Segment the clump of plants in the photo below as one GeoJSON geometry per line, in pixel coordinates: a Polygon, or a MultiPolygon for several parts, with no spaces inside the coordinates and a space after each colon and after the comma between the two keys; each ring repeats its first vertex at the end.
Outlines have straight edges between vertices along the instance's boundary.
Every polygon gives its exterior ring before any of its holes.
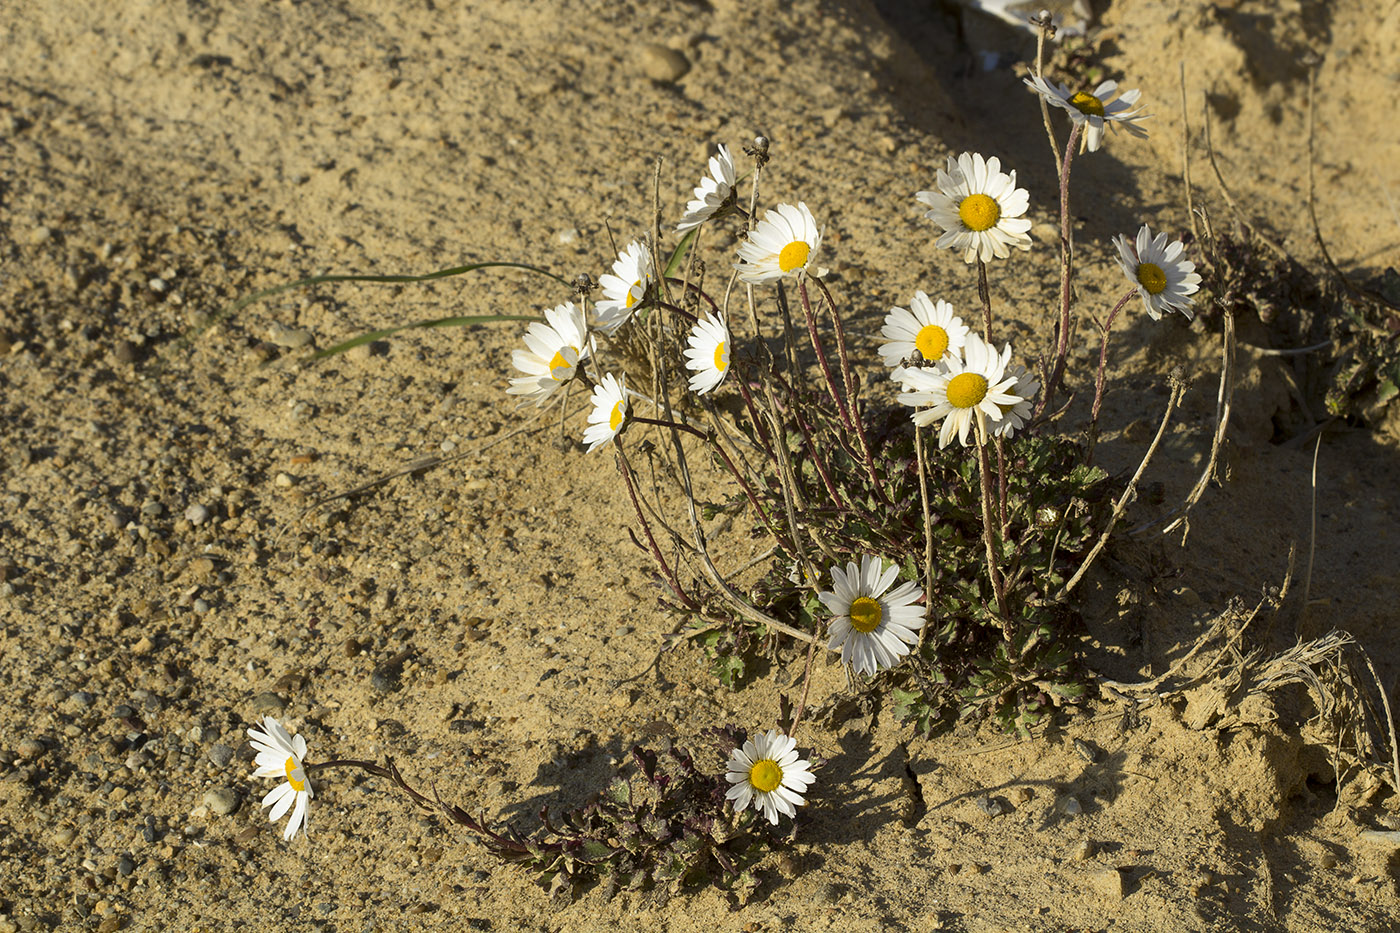
{"type": "MultiPolygon", "coordinates": [[[[410,787],[394,767],[347,761],[307,766],[305,743],[269,719],[255,735],[260,775],[281,781],[264,802],[275,820],[292,809],[287,838],[304,826],[313,770],[339,763],[388,776],[418,804],[436,808],[505,859],[525,864],[561,892],[593,880],[613,889],[675,888],[707,878],[746,896],[755,882],[751,867],[774,839],[758,829],[796,816],[816,775],[796,749],[818,651],[836,652],[847,671],[850,695],[883,704],[921,733],[973,715],[993,717],[1007,730],[1026,734],[1050,709],[1083,696],[1086,680],[1075,664],[1073,591],[1123,514],[1157,442],[1123,489],[1092,463],[1112,325],[1135,298],[1153,321],[1175,312],[1188,318],[1201,281],[1181,242],[1145,226],[1112,241],[1127,284],[1119,300],[1094,320],[1101,334],[1088,432],[1070,437],[1057,428],[1073,333],[1090,316],[1074,305],[1071,169],[1104,145],[1110,128],[1145,137],[1138,94],[1107,80],[1080,91],[1046,80],[1039,61],[1027,87],[1036,95],[1059,171],[1060,275],[1045,291],[1057,314],[1050,346],[1036,354],[1002,340],[988,280],[1031,244],[1030,194],[995,154],[947,154],[933,189],[910,193],[923,207],[938,248],[954,250],[968,271],[885,311],[877,354],[865,351],[875,334],[851,334],[849,299],[828,285],[822,249],[825,224],[797,197],[760,209],[771,183],[771,143],[757,136],[738,159],[721,143],[683,215],[665,238],[658,225],[624,245],[607,275],[580,275],[525,332],[506,392],[535,407],[562,404],[576,388],[589,394],[580,457],[610,457],[633,510],[632,540],[653,559],[662,605],[683,619],[682,639],[702,646],[723,684],[747,682],[786,643],[806,651],[798,700],[780,732],[710,731],[714,755],[634,750],[633,765],[579,811],[542,818],[530,834],[499,827],[410,787]],[[722,522],[763,543],[761,560],[728,572],[715,545],[722,522]],[[1060,145],[1049,109],[1069,115],[1068,138],[1060,145]],[[888,391],[866,394],[872,371],[888,379],[888,391]]],[[[408,327],[480,323],[483,318],[444,318],[408,327]]],[[[326,356],[390,332],[378,331],[322,352],[326,356]]],[[[1176,384],[1157,436],[1160,440],[1182,389],[1176,384]]],[[[482,268],[480,263],[415,278],[426,279],[482,268]]]]}

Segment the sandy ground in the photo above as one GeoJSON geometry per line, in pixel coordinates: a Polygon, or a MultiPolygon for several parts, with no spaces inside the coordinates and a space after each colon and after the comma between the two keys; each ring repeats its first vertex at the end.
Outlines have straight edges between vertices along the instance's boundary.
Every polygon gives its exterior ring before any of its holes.
{"type": "MultiPolygon", "coordinates": [[[[801,668],[798,652],[780,653],[774,679],[724,691],[693,647],[658,654],[675,621],[657,609],[646,558],[626,542],[627,498],[606,455],[587,456],[549,419],[513,435],[524,419],[504,393],[516,326],[407,332],[359,353],[302,366],[305,353],[370,329],[450,314],[529,313],[568,297],[543,278],[488,271],[424,287],[328,286],[251,306],[186,343],[179,338],[249,291],[319,272],[411,272],[498,258],[599,275],[611,260],[608,228],[622,241],[645,231],[657,156],[663,217],[676,219],[716,141],[736,148],[760,131],[775,141],[769,195],[806,201],[825,222],[831,281],[871,357],[882,314],[920,287],[971,307],[976,281],[957,258],[936,251],[914,199],[948,152],[975,147],[1017,168],[1038,225],[1054,222],[1054,171],[1035,102],[1010,66],[1026,42],[938,5],[851,2],[247,3],[6,4],[0,14],[6,65],[0,78],[0,472],[0,929],[579,930],[1400,930],[1397,855],[1357,836],[1395,813],[1395,797],[1363,774],[1339,801],[1326,751],[1285,713],[1194,728],[1190,710],[1163,703],[1134,716],[1098,700],[1027,744],[975,726],[930,741],[883,715],[802,729],[800,744],[828,758],[788,859],[765,866],[759,894],[745,906],[710,888],[669,900],[588,890],[562,910],[521,870],[496,863],[463,833],[412,810],[384,782],[334,773],[317,782],[310,839],[286,844],[260,811],[244,730],[270,712],[309,739],[315,757],[395,755],[407,773],[461,804],[525,824],[541,805],[574,805],[599,788],[631,745],[726,722],[766,729],[801,668]],[[308,513],[311,503],[432,455],[452,462],[308,513]],[[991,819],[971,802],[981,793],[1005,800],[1008,812],[991,819]],[[648,43],[682,54],[687,72],[655,81],[673,58],[648,43]]],[[[1322,268],[1306,212],[1307,55],[1318,56],[1317,217],[1338,266],[1362,280],[1400,263],[1400,162],[1395,161],[1400,10],[1380,0],[1115,1],[1102,22],[1103,63],[1156,112],[1146,142],[1120,136],[1075,168],[1081,304],[1105,310],[1121,289],[1108,238],[1141,224],[1185,232],[1179,66],[1185,60],[1197,202],[1231,216],[1205,165],[1200,99],[1208,95],[1219,162],[1242,213],[1311,269],[1322,268]]],[[[1286,576],[1290,544],[1308,551],[1311,458],[1279,358],[1247,354],[1225,485],[1207,492],[1186,539],[1149,536],[1113,546],[1084,592],[1086,658],[1118,679],[1159,675],[1234,598],[1251,605],[1286,576]]],[[[1323,434],[1317,490],[1317,545],[1306,620],[1297,586],[1257,639],[1266,651],[1288,646],[1295,630],[1347,629],[1370,651],[1391,694],[1400,669],[1395,418],[1372,425],[1336,423],[1323,434]]],[[[1201,470],[1214,416],[1220,338],[1209,322],[1151,324],[1138,313],[1116,331],[1103,461],[1116,470],[1136,464],[1178,362],[1196,382],[1153,470],[1162,501],[1133,513],[1145,521],[1179,501],[1201,470]]],[[[1044,345],[1055,305],[1055,247],[1039,226],[1037,248],[993,277],[993,298],[1013,340],[1044,345]]],[[[812,692],[821,701],[846,688],[839,665],[819,661],[812,692]]],[[[739,567],[757,547],[733,534],[724,563],[739,567]]],[[[1241,338],[1267,346],[1272,332],[1254,322],[1241,338]]]]}

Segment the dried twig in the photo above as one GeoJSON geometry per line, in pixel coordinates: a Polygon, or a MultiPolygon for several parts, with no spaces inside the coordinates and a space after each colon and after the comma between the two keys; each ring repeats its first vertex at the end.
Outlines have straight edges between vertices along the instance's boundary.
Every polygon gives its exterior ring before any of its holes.
{"type": "Polygon", "coordinates": [[[1164,435],[1172,414],[1186,387],[1186,383],[1180,378],[1179,367],[1174,367],[1171,375],[1172,387],[1171,394],[1158,431],[1128,485],[1119,499],[1107,526],[1094,546],[1074,575],[1057,595],[1056,600],[1064,600],[1083,577],[1098,555],[1106,545],[1109,537],[1128,504],[1135,496],[1138,483],[1164,435]]]}

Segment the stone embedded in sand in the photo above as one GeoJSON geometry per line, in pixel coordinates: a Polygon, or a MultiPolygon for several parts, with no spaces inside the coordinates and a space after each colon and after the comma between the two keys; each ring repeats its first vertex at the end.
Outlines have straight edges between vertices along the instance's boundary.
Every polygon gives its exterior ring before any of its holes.
{"type": "Polygon", "coordinates": [[[220,816],[226,816],[236,812],[241,802],[239,795],[229,787],[219,787],[206,792],[203,798],[203,804],[213,813],[220,816]]]}
{"type": "Polygon", "coordinates": [[[663,84],[673,83],[689,72],[691,65],[686,56],[679,51],[657,43],[647,43],[640,46],[637,57],[638,64],[644,76],[655,82],[663,84]]]}
{"type": "Polygon", "coordinates": [[[1088,875],[1088,882],[1090,887],[1106,899],[1117,901],[1122,900],[1125,895],[1125,880],[1122,872],[1117,867],[1093,872],[1088,875]]]}

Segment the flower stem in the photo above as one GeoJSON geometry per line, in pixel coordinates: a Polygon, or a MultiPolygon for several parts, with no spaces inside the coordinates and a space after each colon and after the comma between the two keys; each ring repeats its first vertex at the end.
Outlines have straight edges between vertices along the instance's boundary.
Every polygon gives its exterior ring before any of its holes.
{"type": "Polygon", "coordinates": [[[629,495],[639,522],[649,545],[650,552],[666,579],[673,592],[686,608],[694,610],[700,608],[699,604],[682,589],[673,571],[663,556],[647,522],[638,499],[632,471],[620,444],[615,442],[615,449],[617,466],[625,481],[629,495]]]}
{"type": "Polygon", "coordinates": [[[854,431],[855,427],[830,366],[825,350],[818,333],[816,318],[811,306],[810,298],[804,278],[799,278],[798,284],[800,300],[804,311],[810,338],[818,360],[819,365],[827,383],[827,387],[843,423],[848,430],[854,431]]]}
{"type": "Polygon", "coordinates": [[[925,571],[924,575],[925,605],[925,624],[920,631],[920,643],[931,622],[933,601],[932,596],[934,563],[934,548],[931,511],[929,504],[926,457],[920,428],[915,424],[914,429],[915,447],[919,479],[925,542],[925,571]]]}
{"type": "MultiPolygon", "coordinates": [[[[820,279],[816,279],[817,285],[823,295],[832,316],[840,362],[843,374],[850,414],[861,449],[867,472],[871,479],[873,489],[880,500],[888,505],[892,504],[879,477],[876,472],[872,453],[858,406],[856,383],[852,375],[844,338],[844,330],[836,304],[828,289],[820,279]]],[[[804,305],[807,297],[804,290],[803,295],[804,305]]]]}
{"type": "Polygon", "coordinates": [[[983,339],[990,347],[991,341],[990,333],[992,322],[992,311],[986,265],[979,257],[978,262],[978,294],[982,305],[984,317],[984,328],[983,339]]]}
{"type": "Polygon", "coordinates": [[[982,413],[978,411],[977,416],[976,435],[981,486],[981,500],[984,528],[984,540],[988,564],[988,570],[1002,623],[1004,639],[1009,643],[1013,635],[1011,618],[1008,609],[1004,582],[1001,576],[996,554],[998,537],[993,512],[993,493],[990,477],[991,470],[985,440],[985,425],[982,413]]]}
{"type": "Polygon", "coordinates": [[[1054,365],[1039,408],[1040,413],[1050,411],[1055,393],[1062,378],[1069,350],[1072,258],[1071,220],[1069,198],[1069,184],[1072,158],[1084,124],[1076,123],[1066,144],[1060,177],[1061,263],[1061,309],[1057,350],[1054,365]]]}
{"type": "Polygon", "coordinates": [[[1106,361],[1107,345],[1111,328],[1118,314],[1136,293],[1136,289],[1129,289],[1112,309],[1103,327],[1099,360],[1095,383],[1095,393],[1091,416],[1090,436],[1087,447],[1086,462],[1091,463],[1099,428],[1099,416],[1105,389],[1106,361]]]}

